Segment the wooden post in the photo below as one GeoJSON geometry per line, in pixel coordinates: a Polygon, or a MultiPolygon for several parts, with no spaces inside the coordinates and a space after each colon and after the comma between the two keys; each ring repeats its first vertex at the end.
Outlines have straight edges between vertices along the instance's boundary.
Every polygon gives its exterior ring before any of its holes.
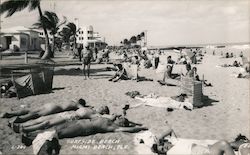
{"type": "Polygon", "coordinates": [[[28,62],[28,55],[26,50],[25,52],[25,64],[29,63],[28,62]]]}

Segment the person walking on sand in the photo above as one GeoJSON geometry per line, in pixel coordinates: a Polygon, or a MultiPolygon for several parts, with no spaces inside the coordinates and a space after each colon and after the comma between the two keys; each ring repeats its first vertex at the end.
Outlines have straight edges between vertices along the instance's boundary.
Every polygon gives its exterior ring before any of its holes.
{"type": "Polygon", "coordinates": [[[87,65],[87,75],[89,79],[90,72],[90,68],[92,56],[93,52],[92,54],[92,50],[90,50],[89,46],[86,46],[83,52],[83,72],[85,79],[87,78],[86,75],[86,70],[85,69],[87,65]]]}

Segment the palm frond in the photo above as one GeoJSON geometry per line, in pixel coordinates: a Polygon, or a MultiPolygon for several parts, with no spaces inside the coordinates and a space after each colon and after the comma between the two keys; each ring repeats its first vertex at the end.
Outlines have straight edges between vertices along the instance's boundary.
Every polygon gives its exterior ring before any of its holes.
{"type": "Polygon", "coordinates": [[[29,10],[31,11],[37,8],[40,4],[40,0],[29,0],[30,2],[29,10]]]}
{"type": "Polygon", "coordinates": [[[0,14],[2,14],[6,12],[6,14],[7,12],[6,17],[10,17],[11,16],[16,12],[22,11],[24,9],[28,6],[30,1],[28,0],[10,0],[3,2],[0,6],[0,14]]]}

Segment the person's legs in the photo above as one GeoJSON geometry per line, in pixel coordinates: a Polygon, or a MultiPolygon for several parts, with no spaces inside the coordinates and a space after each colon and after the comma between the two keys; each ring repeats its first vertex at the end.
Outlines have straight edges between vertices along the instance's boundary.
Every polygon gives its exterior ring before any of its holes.
{"type": "Polygon", "coordinates": [[[22,123],[27,121],[33,119],[39,118],[40,116],[38,113],[38,111],[33,111],[35,112],[32,112],[22,116],[18,116],[14,121],[13,123],[22,123]]]}
{"type": "Polygon", "coordinates": [[[5,118],[11,118],[11,117],[24,115],[29,113],[29,110],[24,109],[20,110],[11,112],[7,112],[1,115],[3,116],[0,117],[5,118]]]}
{"type": "MultiPolygon", "coordinates": [[[[84,62],[83,65],[83,73],[86,80],[86,74],[85,70],[86,66],[84,62]]],[[[83,61],[84,61],[84,60],[83,59],[83,61]]]]}
{"type": "Polygon", "coordinates": [[[210,154],[213,155],[235,155],[234,151],[233,150],[229,143],[225,141],[221,141],[217,142],[210,147],[210,154]]]}
{"type": "Polygon", "coordinates": [[[90,67],[91,63],[89,61],[89,64],[87,66],[87,71],[88,77],[89,79],[90,71],[90,67]]]}
{"type": "Polygon", "coordinates": [[[49,125],[49,121],[45,121],[45,122],[40,123],[32,126],[21,128],[21,131],[24,132],[30,132],[38,130],[42,130],[48,128],[50,124],[49,125]]]}

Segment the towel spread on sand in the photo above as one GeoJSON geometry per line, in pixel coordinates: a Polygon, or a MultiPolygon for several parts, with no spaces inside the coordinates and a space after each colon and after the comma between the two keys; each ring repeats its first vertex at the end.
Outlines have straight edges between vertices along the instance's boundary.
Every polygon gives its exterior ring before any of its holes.
{"type": "MultiPolygon", "coordinates": [[[[167,138],[165,138],[169,141],[174,145],[167,153],[169,155],[190,155],[194,153],[194,150],[192,150],[192,146],[193,144],[197,144],[200,148],[203,147],[200,151],[201,151],[205,150],[203,148],[207,148],[208,145],[211,145],[217,142],[217,140],[203,140],[187,139],[171,137],[167,138]]],[[[152,155],[156,154],[151,151],[151,149],[152,145],[156,143],[156,138],[152,132],[148,131],[144,131],[144,132],[137,133],[134,138],[135,150],[136,150],[138,154],[143,154],[152,155]],[[142,141],[145,143],[140,143],[142,141]]]]}
{"type": "Polygon", "coordinates": [[[38,154],[41,148],[46,141],[47,140],[52,141],[53,138],[56,137],[56,131],[54,130],[52,131],[46,131],[42,133],[39,133],[33,141],[32,143],[33,147],[33,153],[36,155],[38,154]]]}
{"type": "Polygon", "coordinates": [[[167,108],[180,109],[184,109],[186,108],[190,110],[193,110],[193,104],[189,102],[180,102],[173,99],[169,97],[156,97],[158,98],[152,97],[153,98],[147,97],[142,98],[140,97],[135,97],[135,99],[137,99],[143,102],[133,106],[131,106],[131,108],[136,107],[143,105],[151,106],[156,107],[167,108]]]}

